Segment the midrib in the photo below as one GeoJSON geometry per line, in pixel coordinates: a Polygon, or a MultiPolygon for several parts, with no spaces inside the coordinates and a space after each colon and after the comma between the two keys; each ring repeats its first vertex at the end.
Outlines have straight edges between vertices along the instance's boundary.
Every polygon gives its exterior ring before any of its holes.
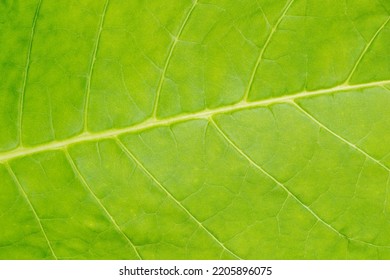
{"type": "Polygon", "coordinates": [[[176,116],[164,119],[149,119],[141,123],[132,126],[95,133],[85,132],[74,137],[65,140],[49,142],[38,146],[18,148],[0,154],[0,162],[4,162],[16,158],[41,152],[58,149],[74,144],[90,141],[94,141],[104,139],[115,137],[124,134],[144,130],[150,128],[172,124],[187,121],[199,119],[206,119],[213,115],[241,110],[244,109],[254,108],[278,103],[282,103],[300,98],[310,97],[344,91],[380,86],[390,83],[390,80],[386,80],[382,81],[353,85],[343,85],[331,88],[312,91],[306,91],[284,96],[257,101],[249,102],[243,101],[235,104],[213,109],[209,109],[194,113],[176,116]]]}

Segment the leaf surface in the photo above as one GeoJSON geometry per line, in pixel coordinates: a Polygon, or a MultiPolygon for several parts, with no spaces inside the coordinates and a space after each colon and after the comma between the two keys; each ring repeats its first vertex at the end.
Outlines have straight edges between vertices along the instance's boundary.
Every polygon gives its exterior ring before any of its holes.
{"type": "Polygon", "coordinates": [[[390,5],[388,1],[378,0],[328,1],[274,0],[113,1],[2,1],[0,7],[0,259],[390,259],[390,246],[390,5]]]}

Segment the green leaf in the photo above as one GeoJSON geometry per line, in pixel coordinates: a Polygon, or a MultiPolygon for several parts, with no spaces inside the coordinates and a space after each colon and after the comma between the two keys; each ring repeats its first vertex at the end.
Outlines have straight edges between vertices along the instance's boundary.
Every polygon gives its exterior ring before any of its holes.
{"type": "Polygon", "coordinates": [[[97,1],[1,1],[0,9],[0,259],[390,259],[390,2],[385,0],[318,1],[312,0],[275,0],[97,1]]]}

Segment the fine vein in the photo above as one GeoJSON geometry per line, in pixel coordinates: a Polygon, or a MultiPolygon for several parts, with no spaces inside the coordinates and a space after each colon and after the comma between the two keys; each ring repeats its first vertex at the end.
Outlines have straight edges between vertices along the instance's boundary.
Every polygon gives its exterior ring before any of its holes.
{"type": "Polygon", "coordinates": [[[19,140],[20,146],[23,146],[22,139],[22,131],[23,119],[24,101],[26,92],[26,88],[30,66],[31,61],[32,47],[35,33],[37,20],[39,15],[40,8],[43,0],[39,0],[35,13],[32,25],[30,39],[28,50],[26,65],[24,73],[21,96],[20,95],[19,104],[19,114],[18,118],[19,132],[19,140]]]}
{"type": "Polygon", "coordinates": [[[22,195],[29,206],[34,215],[36,220],[37,220],[38,224],[43,235],[49,248],[52,255],[56,260],[58,259],[47,236],[40,219],[36,211],[26,193],[24,189],[20,183],[17,177],[10,166],[8,164],[4,164],[8,172],[12,178],[14,182],[19,189],[22,195]]]}
{"type": "Polygon", "coordinates": [[[83,127],[84,131],[87,131],[88,127],[88,115],[89,105],[90,95],[91,83],[97,52],[99,47],[101,34],[102,32],[105,19],[107,12],[107,8],[110,0],[106,0],[100,20],[99,27],[96,37],[93,51],[89,69],[87,77],[87,81],[85,97],[84,106],[84,120],[83,127]]]}
{"type": "Polygon", "coordinates": [[[242,259],[225,246],[222,242],[217,239],[215,235],[208,230],[197,218],[174,197],[172,193],[159,182],[154,175],[150,173],[148,169],[142,164],[124,144],[117,138],[115,138],[115,139],[117,143],[120,147],[122,151],[140,167],[143,171],[145,173],[167,194],[167,196],[171,198],[187,215],[215,241],[225,250],[234,256],[239,259],[242,259]]]}
{"type": "Polygon", "coordinates": [[[240,110],[272,105],[273,104],[290,102],[295,99],[304,98],[345,91],[356,90],[384,85],[390,83],[390,80],[385,80],[383,81],[353,85],[344,85],[331,88],[312,91],[308,91],[300,92],[289,95],[250,102],[243,101],[235,104],[213,109],[208,109],[198,112],[183,115],[179,115],[165,119],[153,120],[149,120],[128,127],[113,129],[95,133],[86,132],[65,140],[51,142],[32,147],[19,147],[16,149],[6,152],[0,154],[0,162],[4,162],[15,158],[50,150],[61,149],[69,145],[80,143],[88,141],[93,141],[110,138],[132,132],[140,131],[151,128],[160,126],[169,125],[181,122],[200,119],[206,119],[213,115],[232,112],[240,110]]]}
{"type": "Polygon", "coordinates": [[[142,259],[136,247],[126,234],[125,234],[112,216],[93,191],[89,186],[85,179],[76,165],[73,160],[69,153],[66,149],[64,149],[65,155],[75,174],[79,179],[95,200],[100,207],[104,212],[108,218],[112,223],[117,231],[123,236],[135,252],[138,258],[142,259]]]}
{"type": "Polygon", "coordinates": [[[306,110],[301,107],[300,105],[293,101],[291,101],[291,102],[295,107],[312,121],[322,128],[324,129],[331,134],[357,151],[361,153],[390,173],[390,169],[381,162],[373,157],[363,150],[343,137],[339,135],[321,122],[306,110]]]}
{"type": "Polygon", "coordinates": [[[164,64],[164,66],[159,80],[153,109],[152,114],[152,118],[156,118],[157,110],[161,92],[164,81],[169,64],[175,48],[178,41],[196,5],[198,1],[199,0],[195,0],[189,10],[180,27],[176,36],[174,37],[164,64]]]}

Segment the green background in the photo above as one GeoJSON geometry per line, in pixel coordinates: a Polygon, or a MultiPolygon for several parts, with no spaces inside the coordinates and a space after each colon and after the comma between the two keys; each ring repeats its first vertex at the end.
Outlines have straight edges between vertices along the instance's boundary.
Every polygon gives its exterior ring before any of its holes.
{"type": "Polygon", "coordinates": [[[0,259],[390,259],[390,2],[386,0],[277,0],[121,1],[117,0],[97,1],[2,0],[0,6],[0,259]]]}

